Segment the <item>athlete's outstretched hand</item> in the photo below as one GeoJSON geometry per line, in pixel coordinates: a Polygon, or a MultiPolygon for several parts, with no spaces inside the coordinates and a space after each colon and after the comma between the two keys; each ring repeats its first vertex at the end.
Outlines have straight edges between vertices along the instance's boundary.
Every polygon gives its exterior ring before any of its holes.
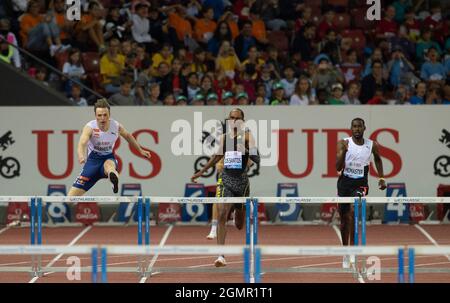
{"type": "Polygon", "coordinates": [[[196,178],[197,179],[202,176],[202,174],[200,170],[199,172],[195,173],[191,178],[191,182],[196,183],[197,183],[197,182],[196,178]]]}
{"type": "Polygon", "coordinates": [[[384,179],[379,179],[378,185],[380,190],[382,190],[386,189],[386,184],[384,179]]]}
{"type": "Polygon", "coordinates": [[[150,157],[151,159],[151,155],[150,152],[142,149],[141,151],[141,155],[149,159],[150,157]]]}

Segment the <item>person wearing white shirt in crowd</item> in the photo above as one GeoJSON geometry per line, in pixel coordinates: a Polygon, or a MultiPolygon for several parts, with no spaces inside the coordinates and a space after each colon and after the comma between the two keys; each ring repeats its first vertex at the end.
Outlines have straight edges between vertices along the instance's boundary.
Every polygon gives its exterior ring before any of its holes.
{"type": "Polygon", "coordinates": [[[301,76],[297,82],[297,85],[296,85],[294,94],[291,96],[289,105],[308,105],[315,104],[315,99],[312,94],[311,90],[311,86],[309,81],[307,77],[303,76],[301,76]]]}
{"type": "Polygon", "coordinates": [[[359,99],[360,90],[360,86],[359,82],[353,81],[351,81],[348,86],[347,92],[344,95],[341,99],[345,104],[350,105],[360,105],[361,103],[359,99]]]}

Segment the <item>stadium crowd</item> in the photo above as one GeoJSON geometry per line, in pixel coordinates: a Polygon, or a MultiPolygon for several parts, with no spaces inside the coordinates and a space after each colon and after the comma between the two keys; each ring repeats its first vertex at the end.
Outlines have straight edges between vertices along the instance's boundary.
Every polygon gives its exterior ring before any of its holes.
{"type": "Polygon", "coordinates": [[[270,105],[363,104],[450,104],[450,12],[447,1],[407,0],[381,1],[381,20],[367,20],[366,16],[368,7],[365,0],[133,0],[114,0],[82,1],[81,21],[69,21],[66,14],[68,8],[65,0],[4,0],[0,5],[0,60],[17,67],[44,84],[59,90],[69,98],[74,105],[92,105],[93,98],[85,86],[107,97],[112,105],[270,105]],[[12,45],[19,46],[62,72],[59,74],[37,62],[12,45]]]}

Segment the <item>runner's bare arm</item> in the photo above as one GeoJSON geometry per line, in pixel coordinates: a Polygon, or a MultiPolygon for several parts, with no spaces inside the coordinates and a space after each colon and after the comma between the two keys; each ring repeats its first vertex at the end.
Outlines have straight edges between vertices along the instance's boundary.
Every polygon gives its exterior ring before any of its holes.
{"type": "Polygon", "coordinates": [[[372,150],[374,157],[375,164],[379,179],[378,185],[381,190],[384,190],[386,187],[384,176],[382,159],[381,158],[379,154],[379,148],[378,143],[374,141],[373,143],[372,150]]]}
{"type": "Polygon", "coordinates": [[[135,138],[120,124],[119,125],[119,134],[133,147],[137,150],[138,150],[141,155],[147,158],[149,158],[151,157],[150,152],[143,149],[139,144],[135,138]]]}
{"type": "Polygon", "coordinates": [[[199,171],[196,173],[191,177],[191,181],[195,183],[197,178],[201,177],[207,170],[217,164],[223,157],[223,148],[224,136],[222,135],[220,139],[220,143],[219,148],[217,153],[211,157],[207,164],[199,171]]]}
{"type": "Polygon", "coordinates": [[[92,134],[92,128],[86,125],[83,129],[82,132],[77,148],[78,160],[80,164],[84,164],[86,161],[86,151],[88,142],[92,134]]]}
{"type": "Polygon", "coordinates": [[[343,167],[344,169],[345,157],[346,153],[348,149],[348,141],[346,140],[340,140],[337,145],[336,167],[337,172],[338,171],[342,171],[343,167]]]}

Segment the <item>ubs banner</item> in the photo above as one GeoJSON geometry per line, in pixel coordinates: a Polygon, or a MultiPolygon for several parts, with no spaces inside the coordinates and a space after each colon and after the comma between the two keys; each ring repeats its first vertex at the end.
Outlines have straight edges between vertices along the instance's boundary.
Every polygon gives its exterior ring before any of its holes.
{"type": "MultiPolygon", "coordinates": [[[[360,117],[366,121],[366,137],[379,142],[387,182],[402,182],[406,184],[409,196],[434,196],[439,183],[448,183],[450,172],[450,106],[352,106],[330,107],[322,106],[296,107],[275,107],[244,107],[246,123],[257,127],[252,130],[263,158],[261,165],[253,164],[249,172],[251,183],[251,196],[276,196],[277,183],[297,183],[303,196],[335,196],[337,175],[335,168],[336,147],[338,140],[350,134],[350,123],[353,118],[360,117]]],[[[113,107],[110,116],[123,124],[126,130],[134,135],[142,146],[151,152],[151,159],[144,159],[122,138],[117,143],[115,149],[122,183],[140,183],[144,195],[167,196],[183,196],[184,189],[195,169],[202,167],[217,144],[214,132],[228,114],[231,107],[113,107]]],[[[0,195],[45,195],[48,184],[65,184],[69,188],[81,170],[76,150],[81,131],[84,125],[94,118],[93,108],[63,107],[2,107],[0,113],[0,195]]],[[[112,195],[111,187],[107,179],[99,181],[90,191],[90,195],[112,195]]],[[[373,159],[370,181],[371,196],[385,196],[384,192],[377,190],[373,159]]],[[[216,184],[216,174],[211,169],[200,182],[206,184],[216,184]]]]}

